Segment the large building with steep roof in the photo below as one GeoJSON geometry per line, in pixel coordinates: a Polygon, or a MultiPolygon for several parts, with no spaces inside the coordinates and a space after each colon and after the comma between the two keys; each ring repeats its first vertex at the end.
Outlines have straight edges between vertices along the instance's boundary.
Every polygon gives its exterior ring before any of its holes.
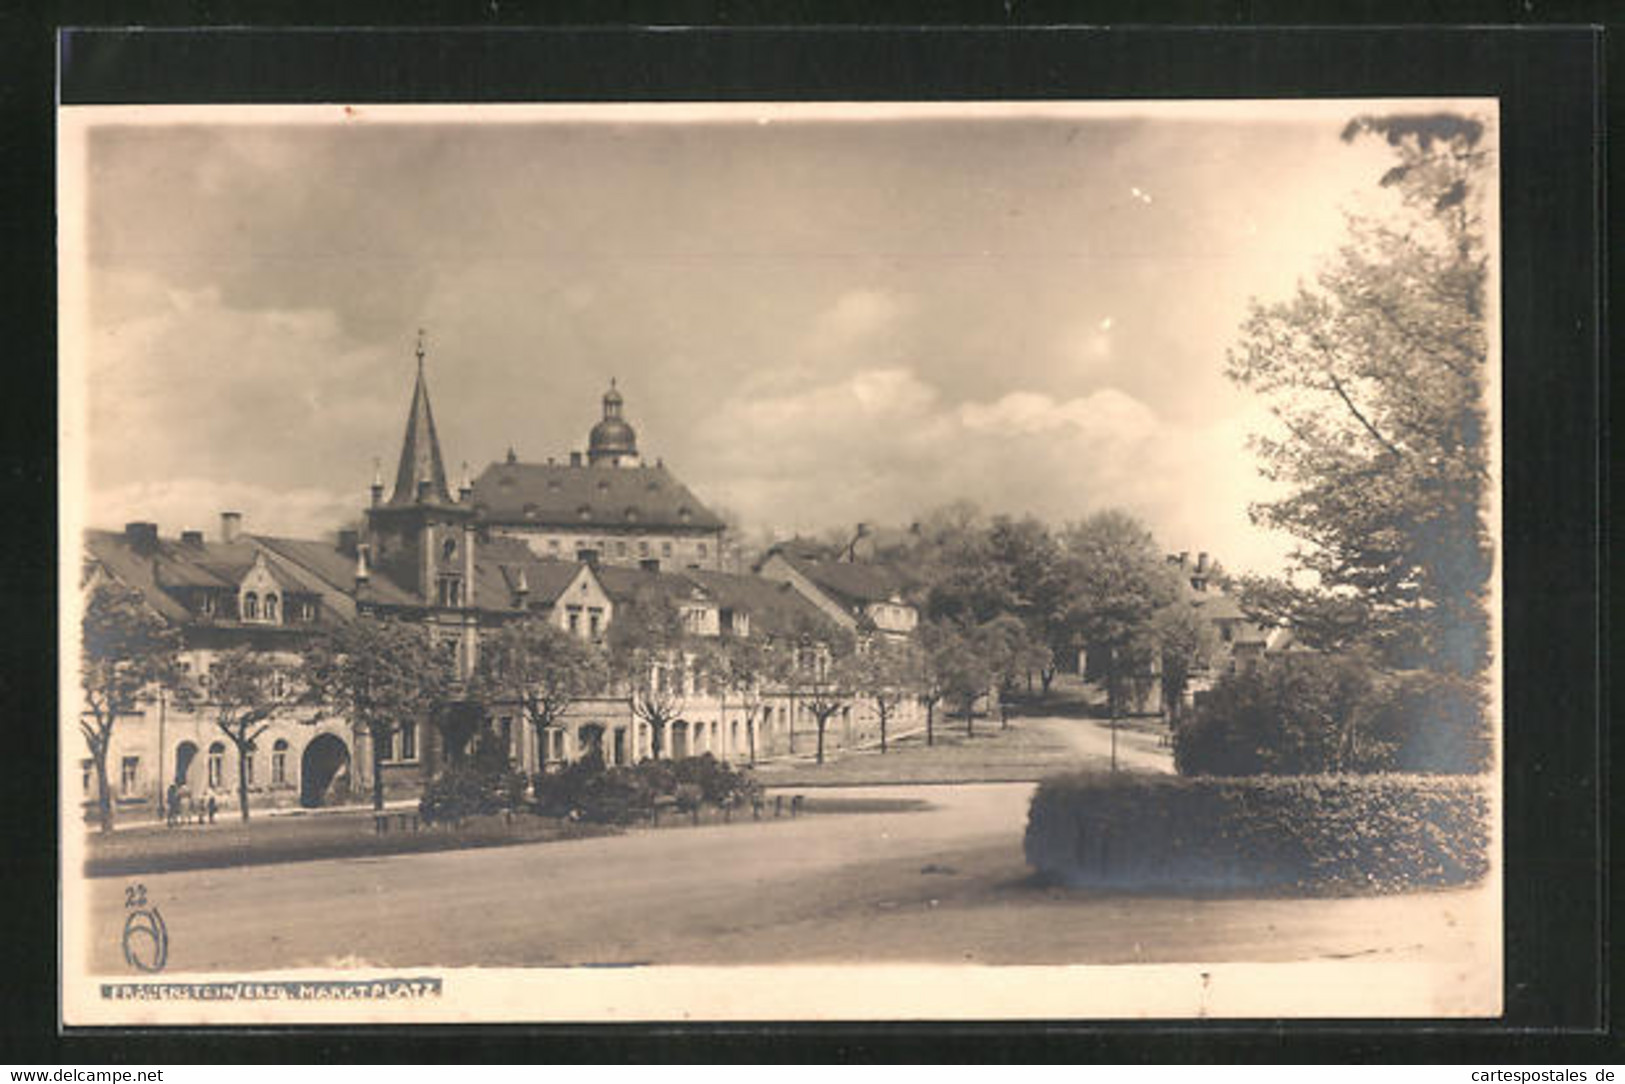
{"type": "Polygon", "coordinates": [[[658,459],[651,464],[638,455],[636,431],[623,417],[624,398],[613,384],[602,399],[603,417],[590,431],[586,455],[572,451],[566,461],[521,462],[511,450],[504,461],[490,464],[471,484],[471,505],[478,522],[489,536],[520,539],[540,557],[659,570],[721,569],[725,524],[658,459]]]}

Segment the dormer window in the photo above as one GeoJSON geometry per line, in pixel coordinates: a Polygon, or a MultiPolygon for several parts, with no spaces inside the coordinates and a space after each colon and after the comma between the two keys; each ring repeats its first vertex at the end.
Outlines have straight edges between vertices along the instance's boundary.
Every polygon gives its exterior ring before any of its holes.
{"type": "Polygon", "coordinates": [[[251,591],[244,594],[242,605],[242,616],[244,620],[259,620],[259,601],[256,593],[251,591]]]}

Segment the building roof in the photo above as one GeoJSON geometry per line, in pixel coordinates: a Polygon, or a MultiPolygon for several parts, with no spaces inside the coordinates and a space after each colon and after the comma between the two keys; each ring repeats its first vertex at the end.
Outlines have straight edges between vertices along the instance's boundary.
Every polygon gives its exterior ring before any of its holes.
{"type": "MultiPolygon", "coordinates": [[[[257,559],[263,556],[268,572],[285,593],[316,595],[326,600],[329,593],[318,577],[290,562],[256,536],[245,536],[237,542],[157,540],[150,545],[137,545],[125,533],[94,529],[85,531],[85,544],[92,558],[116,580],[140,591],[154,611],[175,624],[195,622],[196,616],[170,592],[176,589],[205,588],[235,590],[257,559]]],[[[221,615],[209,619],[214,626],[264,628],[264,624],[237,622],[221,615]]]]}
{"type": "Polygon", "coordinates": [[[721,530],[725,524],[663,466],[616,467],[502,462],[490,464],[474,481],[472,503],[477,515],[487,522],[594,529],[721,530]]]}
{"type": "Polygon", "coordinates": [[[720,607],[749,614],[752,635],[771,636],[787,635],[806,623],[826,624],[830,621],[816,606],[786,582],[770,580],[759,576],[690,569],[679,574],[703,587],[720,607]]]}
{"type": "MultiPolygon", "coordinates": [[[[355,590],[356,556],[341,549],[333,542],[284,538],[268,536],[254,536],[255,540],[306,571],[321,585],[324,606],[347,618],[355,615],[355,590]]],[[[370,570],[364,601],[387,605],[410,606],[420,604],[415,596],[397,585],[374,567],[370,570]]]]}
{"type": "Polygon", "coordinates": [[[838,601],[849,607],[861,607],[871,603],[888,601],[902,597],[904,585],[902,578],[885,566],[861,563],[827,560],[814,560],[782,551],[775,551],[789,565],[838,601]]]}

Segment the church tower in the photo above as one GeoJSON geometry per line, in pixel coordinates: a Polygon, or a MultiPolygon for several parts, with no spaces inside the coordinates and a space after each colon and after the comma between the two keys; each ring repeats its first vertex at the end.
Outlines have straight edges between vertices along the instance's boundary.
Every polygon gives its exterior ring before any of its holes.
{"type": "Polygon", "coordinates": [[[414,593],[425,606],[446,609],[466,609],[473,606],[475,534],[469,484],[465,478],[457,500],[449,490],[425,379],[423,334],[420,329],[416,352],[417,374],[392,493],[385,502],[381,477],[372,485],[372,505],[367,512],[367,532],[371,564],[398,585],[414,593]]]}

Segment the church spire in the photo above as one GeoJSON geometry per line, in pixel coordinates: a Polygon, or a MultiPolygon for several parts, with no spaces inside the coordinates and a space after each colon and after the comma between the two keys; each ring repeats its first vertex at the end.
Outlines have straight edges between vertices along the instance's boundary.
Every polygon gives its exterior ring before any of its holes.
{"type": "Polygon", "coordinates": [[[448,504],[452,503],[430,405],[424,369],[424,332],[419,328],[416,352],[418,365],[416,381],[405,432],[394,489],[389,505],[399,506],[425,502],[448,504]]]}

